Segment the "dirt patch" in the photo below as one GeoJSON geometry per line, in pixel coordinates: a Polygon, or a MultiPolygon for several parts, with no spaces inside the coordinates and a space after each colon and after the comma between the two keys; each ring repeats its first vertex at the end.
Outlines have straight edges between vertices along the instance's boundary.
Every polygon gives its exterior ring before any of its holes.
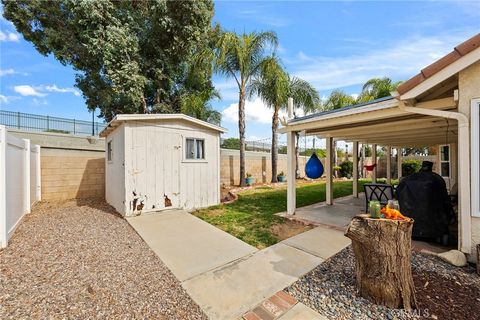
{"type": "MultiPolygon", "coordinates": [[[[418,309],[428,311],[430,317],[440,319],[478,319],[480,316],[480,287],[471,284],[460,278],[455,280],[440,276],[435,272],[431,271],[415,272],[414,270],[413,275],[415,285],[418,309]]],[[[426,314],[423,315],[428,318],[426,314]]]]}
{"type": "Polygon", "coordinates": [[[299,222],[291,220],[286,220],[286,222],[279,224],[273,225],[270,230],[274,235],[278,237],[279,241],[281,241],[296,235],[304,232],[313,228],[312,226],[299,222]]]}

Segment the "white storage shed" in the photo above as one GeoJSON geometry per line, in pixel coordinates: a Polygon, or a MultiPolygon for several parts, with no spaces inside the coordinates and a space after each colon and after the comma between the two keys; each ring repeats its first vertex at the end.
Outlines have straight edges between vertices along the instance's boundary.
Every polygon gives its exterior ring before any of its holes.
{"type": "Polygon", "coordinates": [[[205,207],[220,203],[220,135],[227,129],[181,114],[128,114],[116,116],[99,135],[106,138],[106,201],[122,214],[126,216],[172,208],[189,209],[205,207]]]}

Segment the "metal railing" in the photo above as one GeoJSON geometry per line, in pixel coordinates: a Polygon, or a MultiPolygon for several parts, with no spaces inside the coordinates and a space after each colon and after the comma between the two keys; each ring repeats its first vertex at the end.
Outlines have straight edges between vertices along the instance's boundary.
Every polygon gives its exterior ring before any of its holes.
{"type": "Polygon", "coordinates": [[[59,133],[77,135],[98,136],[99,132],[103,130],[107,125],[103,123],[56,117],[31,114],[19,112],[0,110],[0,124],[12,128],[22,130],[46,132],[59,133]]]}

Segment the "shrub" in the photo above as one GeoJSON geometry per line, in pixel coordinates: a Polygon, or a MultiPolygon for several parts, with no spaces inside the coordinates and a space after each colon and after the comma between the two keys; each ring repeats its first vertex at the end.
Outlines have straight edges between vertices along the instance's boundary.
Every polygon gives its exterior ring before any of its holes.
{"type": "Polygon", "coordinates": [[[414,173],[419,171],[421,168],[421,161],[417,160],[409,159],[411,160],[404,160],[402,163],[402,176],[407,176],[414,173]]]}
{"type": "Polygon", "coordinates": [[[351,161],[344,161],[338,166],[340,167],[339,172],[341,176],[342,177],[346,177],[348,178],[352,176],[353,170],[353,162],[351,161]]]}

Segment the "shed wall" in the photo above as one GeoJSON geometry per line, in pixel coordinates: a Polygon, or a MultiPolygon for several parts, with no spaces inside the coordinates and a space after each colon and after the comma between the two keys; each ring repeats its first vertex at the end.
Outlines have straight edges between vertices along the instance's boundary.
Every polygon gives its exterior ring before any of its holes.
{"type": "Polygon", "coordinates": [[[167,120],[160,122],[132,121],[127,122],[125,133],[125,172],[126,206],[127,214],[133,213],[134,203],[143,205],[142,212],[166,209],[165,195],[171,202],[173,207],[188,209],[204,207],[220,203],[219,168],[219,132],[180,120],[167,120]],[[185,138],[205,139],[205,160],[185,160],[185,138]]]}
{"type": "Polygon", "coordinates": [[[117,128],[105,139],[105,170],[106,174],[105,187],[105,195],[106,201],[110,204],[120,213],[125,214],[125,164],[125,125],[122,125],[117,128]],[[107,147],[110,141],[112,144],[112,157],[111,161],[108,160],[107,147]]]}

